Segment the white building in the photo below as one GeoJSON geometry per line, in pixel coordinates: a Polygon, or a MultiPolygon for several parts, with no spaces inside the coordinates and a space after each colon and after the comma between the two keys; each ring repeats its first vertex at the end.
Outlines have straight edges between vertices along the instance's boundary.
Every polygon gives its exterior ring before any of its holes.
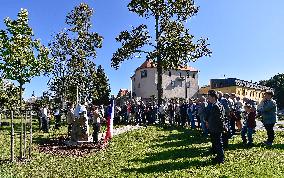
{"type": "MultiPolygon", "coordinates": [[[[189,98],[196,97],[198,92],[198,70],[191,67],[184,68],[180,68],[179,70],[165,70],[163,73],[162,78],[163,98],[189,98]]],[[[145,61],[142,65],[135,70],[135,74],[131,77],[132,85],[132,92],[133,96],[138,97],[145,98],[149,98],[153,96],[157,97],[157,69],[151,61],[145,61]]]]}

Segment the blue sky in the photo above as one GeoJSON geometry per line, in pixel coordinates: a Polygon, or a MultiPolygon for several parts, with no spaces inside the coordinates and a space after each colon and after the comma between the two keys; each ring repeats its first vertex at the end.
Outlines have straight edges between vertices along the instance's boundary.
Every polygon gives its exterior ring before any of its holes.
{"type": "MultiPolygon", "coordinates": [[[[199,83],[201,86],[209,83],[209,79],[214,78],[229,77],[233,77],[256,82],[260,80],[267,79],[278,73],[283,73],[284,60],[284,48],[283,44],[284,38],[284,0],[278,0],[269,1],[265,0],[240,0],[236,1],[220,0],[196,0],[196,4],[200,6],[200,11],[197,16],[188,21],[188,26],[193,34],[197,37],[208,37],[213,53],[211,58],[203,58],[190,65],[200,70],[199,79],[199,83]]],[[[98,55],[94,63],[101,64],[109,77],[112,93],[116,94],[120,88],[130,88],[130,77],[138,66],[142,63],[144,59],[137,59],[130,61],[124,62],[118,70],[114,70],[110,65],[112,55],[120,45],[115,42],[115,37],[123,30],[130,29],[132,25],[136,26],[142,23],[149,25],[151,33],[153,26],[153,21],[140,18],[135,14],[128,11],[127,6],[128,0],[50,0],[46,1],[32,0],[27,1],[21,0],[1,0],[0,13],[0,29],[4,29],[3,18],[8,17],[15,19],[21,7],[29,10],[30,26],[33,28],[36,38],[40,38],[43,44],[47,45],[52,38],[52,35],[60,31],[66,26],[64,23],[66,14],[81,2],[87,2],[95,11],[93,18],[93,30],[104,36],[103,48],[98,50],[98,55]]],[[[37,96],[40,96],[44,90],[47,90],[47,84],[48,79],[43,77],[36,77],[30,83],[25,85],[26,90],[24,96],[26,98],[30,96],[34,90],[37,96]]]]}

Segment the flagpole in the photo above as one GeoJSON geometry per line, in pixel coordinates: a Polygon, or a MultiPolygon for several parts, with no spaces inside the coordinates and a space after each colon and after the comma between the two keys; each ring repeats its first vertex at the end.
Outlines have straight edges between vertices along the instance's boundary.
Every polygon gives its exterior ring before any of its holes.
{"type": "Polygon", "coordinates": [[[110,126],[110,138],[114,137],[113,136],[113,126],[114,112],[114,108],[115,104],[114,100],[114,96],[112,94],[111,101],[111,111],[110,126]]]}

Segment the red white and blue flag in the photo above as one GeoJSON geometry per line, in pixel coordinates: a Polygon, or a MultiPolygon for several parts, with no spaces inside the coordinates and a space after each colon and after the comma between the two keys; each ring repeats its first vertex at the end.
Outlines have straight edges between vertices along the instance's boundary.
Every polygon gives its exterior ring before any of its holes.
{"type": "Polygon", "coordinates": [[[111,99],[111,106],[110,104],[107,108],[107,126],[106,133],[104,141],[106,142],[107,141],[113,137],[113,126],[114,110],[114,99],[111,99]]]}

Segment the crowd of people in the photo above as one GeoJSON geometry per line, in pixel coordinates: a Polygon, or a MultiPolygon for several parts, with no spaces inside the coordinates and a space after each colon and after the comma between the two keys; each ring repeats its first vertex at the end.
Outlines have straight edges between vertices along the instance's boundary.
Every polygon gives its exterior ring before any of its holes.
{"type": "MultiPolygon", "coordinates": [[[[159,107],[156,101],[147,101],[131,99],[120,104],[116,104],[114,108],[114,124],[125,124],[142,125],[146,126],[155,124],[185,127],[189,127],[193,129],[198,128],[202,131],[203,136],[210,136],[212,144],[211,152],[218,155],[214,160],[219,163],[224,163],[224,148],[228,147],[229,139],[233,137],[238,132],[240,132],[244,144],[248,146],[253,146],[253,135],[256,125],[256,118],[260,118],[267,132],[268,138],[265,144],[272,145],[275,137],[273,128],[276,122],[276,116],[277,108],[276,103],[272,98],[274,92],[268,91],[265,93],[263,101],[260,103],[244,98],[242,99],[234,93],[229,94],[210,90],[206,96],[202,96],[198,98],[185,100],[183,99],[171,99],[164,101],[159,107]]],[[[68,133],[70,134],[75,117],[79,117],[82,112],[86,118],[86,125],[92,125],[94,141],[98,141],[98,134],[101,129],[101,123],[106,122],[107,111],[109,106],[99,106],[83,102],[74,107],[70,102],[67,106],[67,110],[63,111],[58,108],[54,108],[55,128],[59,128],[61,124],[61,116],[63,112],[66,117],[66,121],[68,125],[68,133]]],[[[41,115],[40,120],[41,126],[44,131],[48,132],[48,127],[49,117],[48,106],[41,107],[41,115]]]]}
{"type": "Polygon", "coordinates": [[[237,131],[241,133],[242,139],[244,144],[250,147],[254,145],[253,140],[253,133],[255,132],[256,122],[256,118],[259,118],[262,122],[267,132],[268,137],[266,142],[263,143],[267,145],[272,145],[274,140],[274,132],[273,128],[276,122],[277,116],[277,109],[276,102],[272,99],[273,95],[273,91],[267,91],[262,102],[261,103],[245,98],[242,99],[234,93],[229,94],[210,90],[207,96],[203,96],[195,99],[182,100],[176,99],[165,101],[159,106],[155,101],[148,101],[148,102],[132,100],[126,102],[120,106],[117,105],[115,109],[115,123],[149,125],[157,123],[160,124],[168,124],[174,126],[188,126],[195,130],[196,127],[201,129],[204,136],[210,136],[212,144],[211,152],[218,156],[213,160],[218,163],[224,163],[224,148],[228,147],[229,139],[235,135],[237,131]]]}

